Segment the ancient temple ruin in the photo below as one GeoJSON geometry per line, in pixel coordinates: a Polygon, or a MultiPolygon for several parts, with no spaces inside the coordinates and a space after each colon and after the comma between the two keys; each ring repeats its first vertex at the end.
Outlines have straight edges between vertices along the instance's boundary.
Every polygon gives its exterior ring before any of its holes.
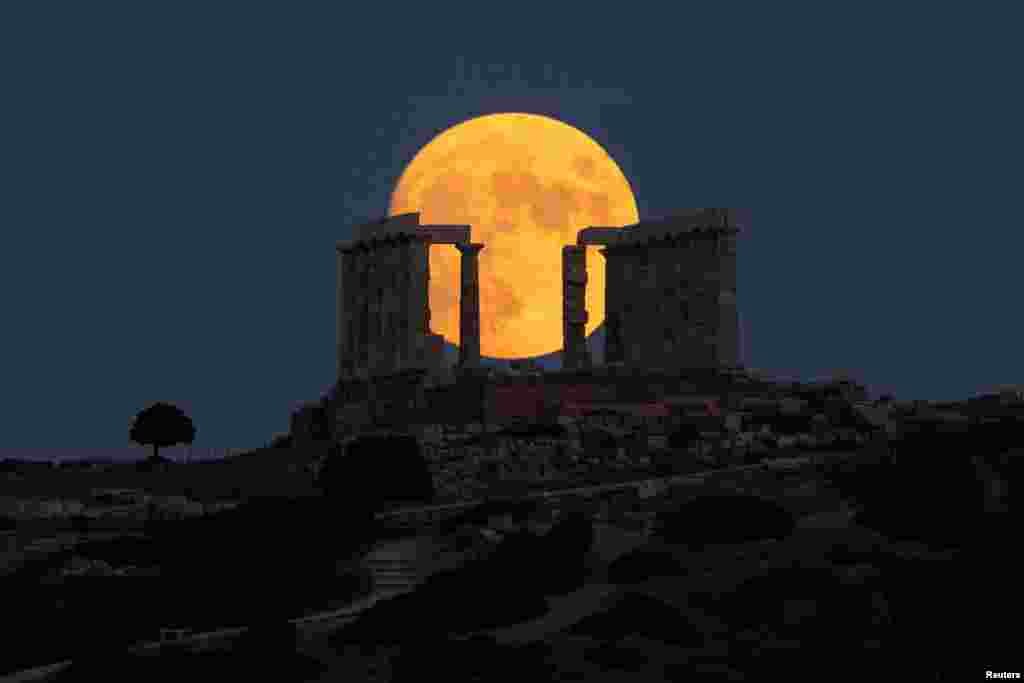
{"type": "Polygon", "coordinates": [[[359,380],[436,367],[443,341],[430,331],[429,288],[429,245],[434,244],[453,244],[461,253],[460,323],[460,367],[476,367],[480,361],[478,255],[484,245],[470,243],[470,225],[419,225],[419,213],[410,213],[359,226],[353,239],[337,244],[338,286],[337,309],[337,363],[339,380],[359,380]]]}
{"type": "MultiPolygon", "coordinates": [[[[481,365],[478,255],[485,245],[471,242],[470,225],[420,225],[418,213],[410,213],[359,226],[351,240],[337,244],[338,276],[337,343],[338,378],[331,400],[335,435],[381,425],[407,429],[419,424],[448,420],[485,423],[499,418],[501,381],[475,370],[481,365]],[[461,252],[459,368],[454,383],[444,379],[443,338],[430,330],[429,289],[429,245],[450,243],[461,252]],[[434,413],[443,408],[454,414],[446,416],[434,413]]],[[[692,209],[665,219],[619,228],[588,227],[579,231],[576,244],[563,247],[563,373],[549,374],[543,382],[562,399],[545,399],[546,403],[573,402],[556,389],[560,382],[600,386],[622,393],[638,381],[653,396],[698,382],[715,382],[723,370],[727,377],[739,364],[739,332],[736,299],[736,228],[731,209],[692,209]],[[594,367],[586,343],[586,248],[597,245],[606,260],[605,367],[594,367]]]]}
{"type": "Polygon", "coordinates": [[[581,371],[592,366],[585,343],[586,295],[585,248],[597,244],[606,260],[605,297],[605,365],[621,365],[634,371],[681,371],[706,368],[732,368],[739,364],[739,328],[736,298],[736,228],[730,208],[689,209],[667,219],[643,222],[623,228],[587,227],[578,233],[577,244],[563,247],[563,273],[564,369],[581,371]]]}

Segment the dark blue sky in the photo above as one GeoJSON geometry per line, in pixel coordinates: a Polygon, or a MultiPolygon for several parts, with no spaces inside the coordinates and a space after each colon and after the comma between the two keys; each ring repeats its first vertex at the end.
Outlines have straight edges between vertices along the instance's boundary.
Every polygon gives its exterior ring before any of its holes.
{"type": "Polygon", "coordinates": [[[295,403],[320,396],[334,373],[335,244],[360,220],[382,216],[401,169],[436,133],[477,114],[516,110],[551,115],[578,127],[605,146],[632,183],[643,218],[695,205],[756,207],[757,221],[740,242],[739,294],[748,340],[748,365],[807,376],[848,368],[875,389],[906,398],[953,398],[1024,379],[1020,349],[1019,269],[1020,116],[1014,65],[1022,63],[1010,20],[979,8],[963,14],[930,5],[904,9],[783,10],[714,4],[719,16],[701,10],[577,9],[550,2],[540,14],[519,5],[479,5],[448,16],[402,3],[280,3],[102,3],[7,2],[0,8],[0,299],[3,303],[2,447],[123,447],[133,413],[156,399],[177,402],[196,419],[199,445],[256,446],[285,428],[295,403]]]}

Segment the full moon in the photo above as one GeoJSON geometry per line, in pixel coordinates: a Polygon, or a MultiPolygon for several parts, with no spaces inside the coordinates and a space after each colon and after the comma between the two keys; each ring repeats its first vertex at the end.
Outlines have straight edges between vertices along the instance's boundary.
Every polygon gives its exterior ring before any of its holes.
{"type": "MultiPolygon", "coordinates": [[[[486,244],[479,257],[481,355],[496,358],[530,358],[562,349],[562,246],[575,243],[578,230],[590,226],[621,227],[638,223],[638,211],[630,184],[615,162],[599,144],[578,129],[549,117],[522,113],[499,113],[471,119],[443,131],[422,148],[404,170],[391,196],[389,215],[419,212],[422,224],[470,224],[473,241],[486,244]]],[[[431,246],[429,299],[432,331],[454,344],[459,344],[459,252],[451,245],[431,246]]],[[[586,302],[589,318],[585,329],[588,336],[604,319],[604,263],[595,248],[587,248],[588,285],[586,302]]]]}

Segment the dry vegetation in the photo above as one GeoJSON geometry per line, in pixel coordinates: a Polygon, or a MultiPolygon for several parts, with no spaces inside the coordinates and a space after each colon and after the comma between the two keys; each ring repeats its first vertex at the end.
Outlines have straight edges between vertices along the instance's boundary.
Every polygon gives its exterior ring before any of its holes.
{"type": "Polygon", "coordinates": [[[141,472],[133,464],[121,464],[102,470],[93,470],[76,467],[50,468],[34,468],[30,473],[7,477],[3,482],[4,495],[22,498],[52,499],[57,498],[82,499],[88,497],[93,489],[121,488],[142,490],[155,495],[182,495],[187,489],[195,500],[228,500],[243,496],[304,496],[314,494],[312,474],[305,467],[322,454],[314,449],[262,449],[223,460],[171,465],[162,471],[141,472]]]}

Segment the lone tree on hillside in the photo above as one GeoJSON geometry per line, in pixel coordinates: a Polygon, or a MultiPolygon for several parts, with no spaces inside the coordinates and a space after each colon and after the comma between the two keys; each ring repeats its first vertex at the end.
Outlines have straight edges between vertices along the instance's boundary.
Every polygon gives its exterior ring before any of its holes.
{"type": "Polygon", "coordinates": [[[159,448],[179,444],[190,444],[195,440],[196,430],[191,419],[179,408],[170,404],[159,402],[151,405],[136,415],[129,434],[130,441],[143,445],[151,445],[154,450],[152,458],[156,461],[159,457],[159,448]]]}

